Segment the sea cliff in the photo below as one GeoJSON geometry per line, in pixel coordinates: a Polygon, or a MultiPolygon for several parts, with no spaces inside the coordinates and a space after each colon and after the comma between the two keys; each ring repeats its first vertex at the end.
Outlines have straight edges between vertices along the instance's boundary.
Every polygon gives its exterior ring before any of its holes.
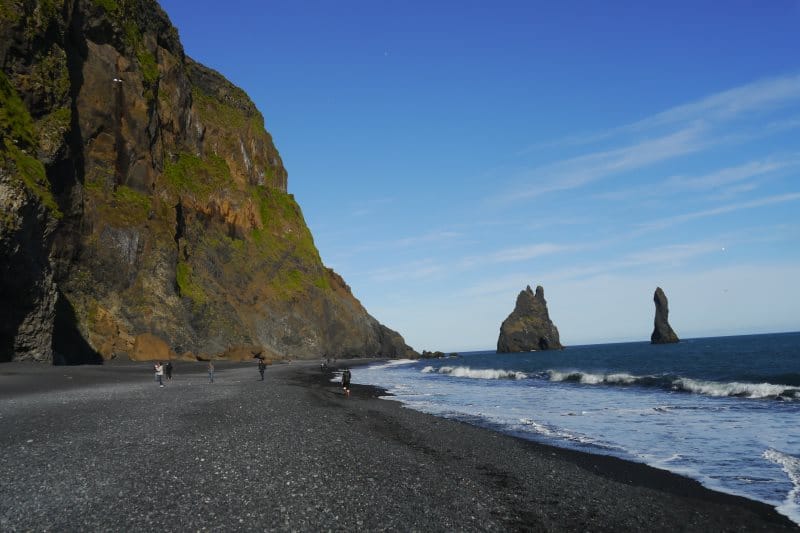
{"type": "Polygon", "coordinates": [[[323,264],[301,210],[287,188],[287,171],[258,110],[245,92],[214,71],[186,57],[176,30],[154,0],[1,0],[0,11],[0,261],[0,361],[28,359],[68,363],[95,362],[117,357],[249,358],[258,355],[273,358],[376,355],[392,357],[414,353],[398,333],[382,325],[365,310],[342,278],[323,264]]]}

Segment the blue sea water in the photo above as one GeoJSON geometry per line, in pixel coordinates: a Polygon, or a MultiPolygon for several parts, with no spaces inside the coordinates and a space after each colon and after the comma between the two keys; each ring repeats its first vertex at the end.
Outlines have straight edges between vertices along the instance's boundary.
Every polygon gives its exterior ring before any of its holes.
{"type": "Polygon", "coordinates": [[[407,407],[443,417],[457,419],[532,440],[593,453],[606,454],[643,463],[694,478],[710,488],[771,504],[800,525],[800,333],[690,339],[669,345],[652,345],[646,342],[576,346],[559,351],[500,354],[493,352],[474,352],[447,359],[391,362],[352,369],[353,382],[382,386],[407,407]]]}

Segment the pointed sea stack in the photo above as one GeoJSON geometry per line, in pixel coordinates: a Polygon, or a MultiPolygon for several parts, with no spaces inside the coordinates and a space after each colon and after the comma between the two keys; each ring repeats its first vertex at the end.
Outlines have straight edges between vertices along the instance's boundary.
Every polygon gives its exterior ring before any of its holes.
{"type": "Polygon", "coordinates": [[[558,330],[550,319],[542,286],[537,286],[535,294],[529,286],[518,295],[514,310],[501,325],[497,346],[497,353],[521,352],[539,350],[564,349],[560,343],[558,330]]]}
{"type": "Polygon", "coordinates": [[[654,294],[655,309],[654,330],[651,336],[651,344],[662,344],[675,343],[679,342],[679,338],[671,327],[668,322],[668,301],[666,296],[661,288],[657,287],[654,294]]]}

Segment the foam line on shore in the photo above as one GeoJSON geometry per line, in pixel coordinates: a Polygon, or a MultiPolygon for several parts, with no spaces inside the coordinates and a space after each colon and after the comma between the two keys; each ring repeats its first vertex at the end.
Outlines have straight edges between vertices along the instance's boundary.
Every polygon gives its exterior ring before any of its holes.
{"type": "Polygon", "coordinates": [[[512,371],[496,369],[475,369],[468,367],[460,366],[456,367],[450,366],[443,366],[438,368],[431,366],[427,366],[420,371],[423,373],[435,373],[460,378],[483,379],[514,379],[519,380],[528,378],[527,374],[523,372],[512,371]]]}
{"type": "Polygon", "coordinates": [[[778,511],[792,519],[795,523],[800,524],[800,458],[773,449],[769,449],[763,453],[764,458],[781,466],[793,484],[793,488],[787,495],[787,497],[783,504],[777,507],[778,511]]]}

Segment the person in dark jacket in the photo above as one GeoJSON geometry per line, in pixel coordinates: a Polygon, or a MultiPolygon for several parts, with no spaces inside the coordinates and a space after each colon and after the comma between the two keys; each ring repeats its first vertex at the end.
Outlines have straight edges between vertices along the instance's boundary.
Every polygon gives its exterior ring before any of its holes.
{"type": "Polygon", "coordinates": [[[342,386],[345,396],[348,397],[350,396],[350,392],[351,374],[350,370],[346,368],[342,374],[342,386]]]}
{"type": "Polygon", "coordinates": [[[258,369],[262,382],[264,379],[264,374],[266,367],[266,365],[263,359],[259,359],[258,365],[258,369]]]}

